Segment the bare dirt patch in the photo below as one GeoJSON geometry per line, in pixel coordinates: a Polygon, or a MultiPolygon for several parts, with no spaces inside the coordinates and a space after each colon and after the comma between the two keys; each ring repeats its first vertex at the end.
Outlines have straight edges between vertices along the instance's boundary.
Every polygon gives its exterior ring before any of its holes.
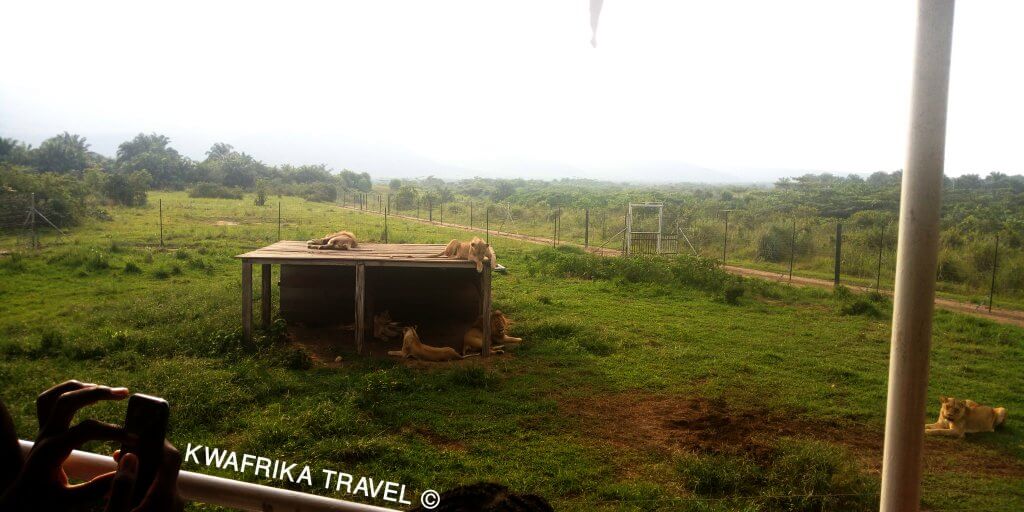
{"type": "MultiPolygon", "coordinates": [[[[880,471],[883,441],[882,430],[838,421],[811,420],[788,417],[779,412],[734,408],[723,400],[710,400],[699,396],[659,395],[631,392],[560,401],[562,410],[581,421],[583,431],[597,442],[611,445],[624,451],[641,451],[689,453],[719,453],[743,455],[762,461],[770,452],[776,440],[781,437],[813,439],[843,445],[860,460],[865,467],[874,472],[880,471]]],[[[925,467],[932,471],[966,471],[1001,476],[1024,477],[1024,464],[992,449],[962,441],[927,439],[925,445],[925,467]]]]}
{"type": "Polygon", "coordinates": [[[213,225],[218,226],[237,226],[240,224],[239,223],[231,221],[221,220],[219,220],[215,222],[214,221],[213,225]]]}

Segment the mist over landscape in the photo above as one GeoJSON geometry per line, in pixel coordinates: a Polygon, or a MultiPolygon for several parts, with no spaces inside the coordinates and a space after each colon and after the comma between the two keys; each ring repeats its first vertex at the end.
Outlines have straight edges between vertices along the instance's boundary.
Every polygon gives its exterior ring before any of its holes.
{"type": "MultiPolygon", "coordinates": [[[[325,164],[333,170],[352,169],[382,178],[567,177],[656,182],[755,183],[808,173],[861,174],[902,169],[912,46],[913,3],[859,2],[856,9],[823,2],[610,2],[604,8],[596,48],[591,48],[587,1],[573,2],[521,2],[510,8],[472,2],[340,4],[282,10],[268,4],[176,4],[174,9],[128,2],[61,4],[60,9],[25,1],[7,6],[7,18],[33,21],[8,25],[0,36],[7,49],[33,40],[30,51],[11,52],[8,68],[35,71],[0,75],[0,135],[35,145],[63,130],[85,137],[94,152],[113,157],[119,143],[141,133],[162,133],[182,155],[200,161],[211,144],[223,141],[269,165],[325,164]],[[45,20],[47,37],[34,37],[45,20]]],[[[1024,172],[1019,119],[1024,116],[1024,72],[1014,63],[1024,40],[1012,21],[1024,16],[1024,5],[1010,1],[965,2],[959,8],[953,59],[946,175],[1024,172]]]]}

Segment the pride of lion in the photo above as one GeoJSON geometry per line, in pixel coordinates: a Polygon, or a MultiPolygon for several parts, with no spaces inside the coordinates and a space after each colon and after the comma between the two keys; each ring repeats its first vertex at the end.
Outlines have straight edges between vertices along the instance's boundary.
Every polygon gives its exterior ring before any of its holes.
{"type": "Polygon", "coordinates": [[[940,396],[941,407],[938,419],[935,423],[925,424],[925,434],[962,438],[968,433],[991,432],[1004,423],[1007,415],[1006,409],[1002,407],[992,407],[981,405],[971,400],[940,396]]]}
{"type": "MultiPolygon", "coordinates": [[[[422,342],[415,326],[403,326],[398,322],[394,321],[388,311],[373,315],[373,337],[383,342],[402,334],[403,344],[401,350],[389,351],[388,355],[432,361],[449,361],[479,355],[483,348],[483,337],[482,322],[480,318],[465,332],[461,353],[450,347],[435,347],[422,342]]],[[[475,263],[477,272],[482,272],[484,263],[489,263],[493,269],[498,267],[494,250],[488,243],[477,236],[468,241],[451,240],[442,252],[433,256],[467,260],[475,263]]],[[[504,344],[523,342],[521,338],[509,336],[507,332],[511,322],[499,309],[491,313],[491,349],[493,353],[503,353],[504,344]]],[[[359,246],[356,237],[351,231],[339,231],[320,238],[307,240],[307,248],[317,250],[348,250],[359,246]]]]}

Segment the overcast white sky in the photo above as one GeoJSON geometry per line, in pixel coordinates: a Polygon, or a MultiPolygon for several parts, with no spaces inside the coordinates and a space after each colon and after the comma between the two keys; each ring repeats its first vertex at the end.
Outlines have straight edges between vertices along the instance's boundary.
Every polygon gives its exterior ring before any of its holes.
{"type": "MultiPolygon", "coordinates": [[[[4,1],[0,46],[5,49],[0,82],[0,135],[35,143],[63,129],[86,136],[97,151],[113,155],[117,144],[139,132],[163,132],[182,153],[200,160],[211,143],[225,141],[269,163],[317,163],[368,171],[375,176],[569,176],[654,180],[761,180],[796,171],[866,172],[903,167],[915,10],[915,1],[605,0],[596,49],[590,47],[589,0],[481,1],[266,2],[4,1]]],[[[968,0],[957,4],[947,150],[947,174],[991,171],[1024,173],[1024,67],[1020,66],[1024,44],[1024,0],[968,0]]]]}

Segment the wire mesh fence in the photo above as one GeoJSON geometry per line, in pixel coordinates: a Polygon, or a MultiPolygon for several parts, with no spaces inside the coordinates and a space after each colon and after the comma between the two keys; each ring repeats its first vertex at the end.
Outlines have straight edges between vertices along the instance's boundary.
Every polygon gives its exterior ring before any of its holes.
{"type": "MultiPolygon", "coordinates": [[[[585,208],[420,197],[404,199],[395,194],[345,192],[334,204],[309,202],[290,197],[272,198],[262,207],[249,200],[194,199],[182,194],[155,194],[147,207],[119,209],[111,222],[122,223],[117,234],[141,244],[180,246],[231,235],[258,245],[284,239],[306,240],[334,230],[351,228],[352,217],[342,212],[354,210],[369,213],[357,227],[361,239],[378,242],[446,242],[456,229],[468,229],[481,236],[510,234],[539,243],[622,250],[625,244],[626,205],[585,208]],[[154,216],[142,226],[124,221],[126,217],[140,215],[143,210],[154,216]]],[[[841,219],[744,211],[700,212],[666,204],[661,231],[661,254],[690,254],[717,259],[727,264],[788,275],[834,281],[837,268],[840,284],[891,291],[895,275],[897,232],[895,218],[878,215],[841,219]],[[837,260],[837,226],[841,223],[842,230],[837,260]]],[[[1024,252],[1020,233],[964,233],[948,230],[942,235],[937,280],[939,290],[986,306],[992,296],[1004,304],[1024,305],[1024,252]]],[[[45,201],[37,200],[34,209],[31,194],[0,190],[0,250],[21,250],[62,240],[61,230],[70,226],[60,223],[61,212],[48,210],[45,201]]],[[[634,213],[633,225],[647,234],[634,233],[634,254],[657,254],[656,220],[642,210],[634,213]]]]}
{"type": "MultiPolygon", "coordinates": [[[[797,214],[774,214],[737,210],[711,212],[687,210],[681,206],[666,205],[661,232],[661,254],[691,254],[718,259],[726,264],[791,275],[835,281],[845,285],[890,291],[894,283],[898,226],[895,217],[877,213],[841,219],[797,214]]],[[[401,201],[394,195],[371,193],[360,199],[342,199],[343,205],[383,215],[385,210],[391,215],[447,226],[461,226],[529,237],[540,243],[624,249],[627,206],[583,208],[450,199],[413,198],[401,201]]],[[[939,291],[966,297],[980,304],[987,304],[993,295],[1024,300],[1024,251],[1022,235],[1005,232],[952,233],[947,229],[940,243],[940,260],[936,277],[939,291]]],[[[640,210],[633,212],[634,231],[656,231],[656,212],[640,210]]],[[[632,233],[637,255],[658,253],[656,235],[632,233]]]]}

